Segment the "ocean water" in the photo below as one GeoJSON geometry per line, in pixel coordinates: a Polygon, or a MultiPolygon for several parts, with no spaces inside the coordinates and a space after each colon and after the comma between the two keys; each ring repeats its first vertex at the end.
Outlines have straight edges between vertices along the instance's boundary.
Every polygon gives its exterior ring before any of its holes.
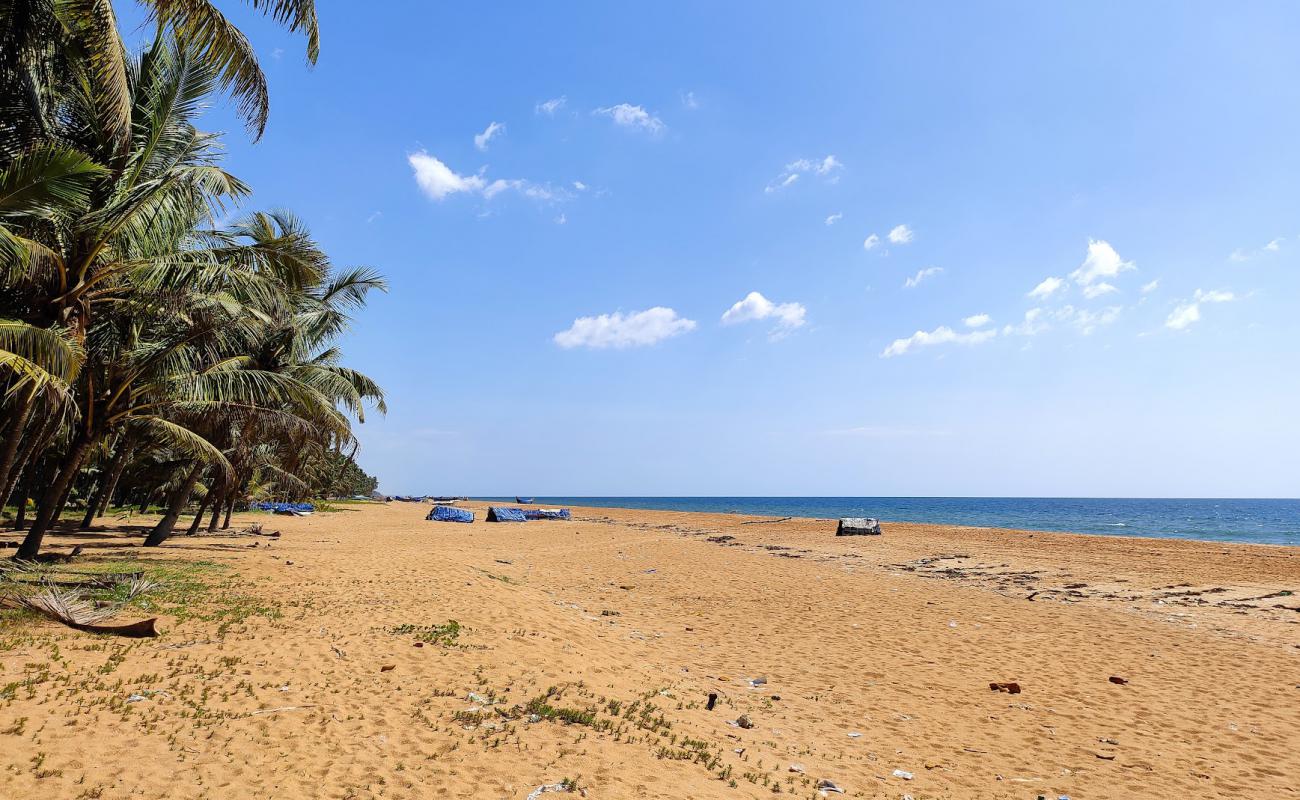
{"type": "MultiPolygon", "coordinates": [[[[537,497],[538,502],[547,505],[581,505],[683,511],[822,518],[869,516],[886,521],[902,521],[1096,534],[1190,539],[1300,546],[1300,499],[980,498],[824,497],[537,497]]],[[[513,503],[513,497],[481,498],[513,503]]]]}

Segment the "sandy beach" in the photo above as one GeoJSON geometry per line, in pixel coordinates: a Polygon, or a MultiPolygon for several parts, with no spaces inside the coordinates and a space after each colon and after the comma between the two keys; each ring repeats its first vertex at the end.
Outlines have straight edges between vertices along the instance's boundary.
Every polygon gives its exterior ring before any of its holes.
{"type": "Polygon", "coordinates": [[[480,503],[474,525],[425,522],[426,504],[355,505],[303,518],[236,515],[235,530],[257,520],[283,536],[179,536],[160,548],[140,549],[135,527],[49,537],[55,552],[83,541],[86,562],[138,560],[207,586],[182,613],[163,603],[157,639],[127,640],[80,633],[41,619],[10,620],[0,632],[0,796],[55,798],[519,798],[566,779],[589,798],[818,797],[819,780],[862,798],[1274,798],[1300,795],[1300,549],[886,523],[883,537],[834,537],[832,521],[579,508],[571,522],[485,524],[480,503]],[[990,682],[1016,682],[1021,692],[992,691],[990,682]]]}

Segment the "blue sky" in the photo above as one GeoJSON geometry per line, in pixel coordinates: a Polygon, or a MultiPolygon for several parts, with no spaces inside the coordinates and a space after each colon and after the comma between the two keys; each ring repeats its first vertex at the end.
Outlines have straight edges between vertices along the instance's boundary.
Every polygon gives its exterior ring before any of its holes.
{"type": "Polygon", "coordinates": [[[388,388],[390,414],[366,419],[359,461],[388,491],[481,494],[1296,496],[1300,462],[1300,276],[1300,8],[1288,3],[774,3],[362,4],[319,0],[323,46],[317,68],[304,68],[301,41],[260,21],[246,24],[271,80],[272,115],[266,137],[253,145],[226,109],[214,109],[209,124],[229,131],[230,169],[257,188],[251,207],[289,206],[307,220],[338,263],[378,266],[393,284],[362,316],[346,345],[351,361],[388,388]]]}

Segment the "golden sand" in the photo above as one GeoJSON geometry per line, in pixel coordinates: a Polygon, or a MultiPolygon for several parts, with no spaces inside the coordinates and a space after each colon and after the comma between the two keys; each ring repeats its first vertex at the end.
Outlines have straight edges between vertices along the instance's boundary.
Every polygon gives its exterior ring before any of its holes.
{"type": "Polygon", "coordinates": [[[282,538],[181,537],[150,551],[122,533],[52,537],[55,550],[85,540],[89,558],[216,562],[203,579],[220,584],[185,615],[160,618],[161,638],[134,642],[82,634],[42,620],[0,630],[0,798],[524,798],[540,786],[571,778],[589,798],[818,797],[817,781],[828,779],[854,798],[1281,798],[1300,794],[1300,549],[889,524],[881,537],[834,538],[832,522],[607,509],[575,509],[575,521],[488,525],[465,525],[425,522],[428,505],[395,503],[298,518],[257,516],[282,538]],[[412,626],[440,625],[458,621],[460,634],[417,646],[412,626]],[[990,691],[989,682],[1017,682],[1020,694],[990,691]]]}

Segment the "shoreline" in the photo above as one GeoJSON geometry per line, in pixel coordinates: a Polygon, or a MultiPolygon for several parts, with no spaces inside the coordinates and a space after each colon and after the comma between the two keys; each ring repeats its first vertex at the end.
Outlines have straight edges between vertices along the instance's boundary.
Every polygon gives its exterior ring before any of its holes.
{"type": "MultiPolygon", "coordinates": [[[[830,520],[851,516],[875,517],[883,523],[964,527],[1056,533],[1231,543],[1245,543],[1300,547],[1300,528],[1288,521],[1300,518],[1300,500],[1287,499],[1145,498],[963,498],[941,497],[916,498],[828,497],[564,497],[542,498],[541,504],[651,511],[781,517],[830,520]],[[1222,504],[1242,504],[1242,508],[1229,511],[1239,515],[1238,529],[1226,530],[1216,526],[1233,524],[1216,522],[1191,531],[1158,527],[1172,523],[1175,509],[1161,508],[1157,518],[1142,519],[1143,515],[1154,513],[1147,504],[1192,504],[1176,511],[1181,514],[1217,512],[1222,504]],[[1110,503],[1140,503],[1144,507],[1079,509],[1070,507],[1069,503],[1110,503]],[[923,504],[923,514],[897,515],[902,507],[923,504]],[[1127,521],[1099,522],[1105,513],[1124,517],[1127,521]],[[993,517],[990,522],[981,524],[965,518],[974,515],[993,517]],[[1267,514],[1257,504],[1276,505],[1267,514]],[[734,507],[732,502],[750,504],[750,508],[734,507]],[[985,503],[997,504],[988,508],[976,508],[985,503]],[[822,513],[808,513],[811,508],[822,513]]],[[[513,498],[470,498],[471,502],[515,505],[513,498]]]]}
{"type": "Polygon", "coordinates": [[[0,705],[0,731],[24,730],[6,738],[6,782],[15,796],[212,798],[261,794],[286,798],[518,798],[568,777],[593,798],[765,798],[774,792],[816,798],[815,780],[831,780],[853,797],[1018,798],[1062,794],[1088,798],[1290,796],[1300,777],[1300,688],[1293,679],[1300,654],[1300,599],[1278,593],[1300,588],[1300,552],[1273,547],[893,523],[880,536],[837,537],[826,521],[582,507],[569,522],[484,523],[482,502],[462,503],[478,517],[472,525],[425,521],[429,503],[351,504],[303,518],[240,513],[236,529],[256,521],[283,533],[274,541],[235,535],[177,537],[159,549],[139,547],[141,524],[53,537],[59,551],[78,541],[93,544],[83,559],[215,571],[210,593],[182,616],[161,612],[159,639],[129,642],[83,634],[39,619],[0,638],[0,683],[22,686],[0,705]],[[1017,682],[1020,694],[990,691],[989,682],[1017,682]]]}

